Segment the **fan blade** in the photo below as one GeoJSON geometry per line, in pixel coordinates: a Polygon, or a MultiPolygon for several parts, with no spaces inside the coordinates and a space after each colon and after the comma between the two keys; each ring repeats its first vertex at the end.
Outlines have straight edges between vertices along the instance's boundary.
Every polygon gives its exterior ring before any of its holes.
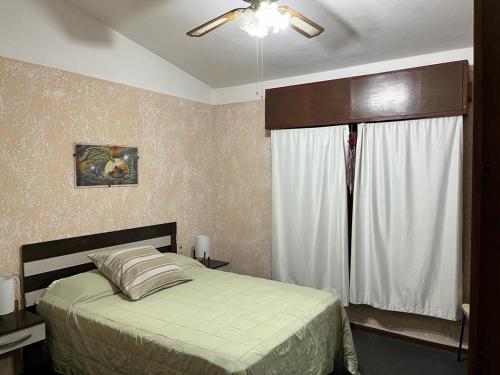
{"type": "Polygon", "coordinates": [[[231,21],[237,18],[237,13],[246,9],[244,8],[236,8],[199,26],[192,30],[186,33],[189,37],[200,37],[231,21]]]}
{"type": "Polygon", "coordinates": [[[280,6],[279,9],[281,13],[288,13],[290,16],[290,27],[301,34],[308,38],[312,38],[317,36],[322,33],[325,29],[321,26],[304,16],[302,14],[287,6],[280,6]]]}

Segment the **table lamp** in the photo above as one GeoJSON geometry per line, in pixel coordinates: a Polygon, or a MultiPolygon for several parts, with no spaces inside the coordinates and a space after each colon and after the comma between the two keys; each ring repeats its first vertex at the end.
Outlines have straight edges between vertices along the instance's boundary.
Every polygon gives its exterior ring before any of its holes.
{"type": "Polygon", "coordinates": [[[0,319],[4,315],[12,313],[15,309],[15,283],[14,276],[0,276],[0,319]]]}
{"type": "Polygon", "coordinates": [[[203,259],[210,259],[210,241],[208,236],[204,235],[198,235],[196,238],[195,254],[196,258],[203,259]]]}

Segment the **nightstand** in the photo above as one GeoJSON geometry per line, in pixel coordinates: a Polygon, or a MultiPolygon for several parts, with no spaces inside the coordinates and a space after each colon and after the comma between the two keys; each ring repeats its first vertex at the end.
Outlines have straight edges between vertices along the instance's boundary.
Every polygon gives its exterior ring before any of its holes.
{"type": "Polygon", "coordinates": [[[45,322],[43,318],[28,311],[22,310],[17,312],[5,315],[0,318],[0,356],[19,353],[19,349],[23,349],[23,361],[24,373],[34,373],[44,367],[43,354],[43,340],[45,340],[45,322]]]}
{"type": "Polygon", "coordinates": [[[220,271],[224,271],[228,272],[229,270],[229,262],[225,261],[221,261],[212,259],[211,258],[209,263],[207,258],[204,262],[204,259],[196,258],[196,259],[206,267],[210,269],[216,269],[220,271]]]}

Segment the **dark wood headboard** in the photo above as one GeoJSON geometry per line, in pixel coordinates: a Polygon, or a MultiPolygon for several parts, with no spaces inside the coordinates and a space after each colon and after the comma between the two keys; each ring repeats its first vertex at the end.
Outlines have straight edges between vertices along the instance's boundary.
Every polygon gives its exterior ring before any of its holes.
{"type": "Polygon", "coordinates": [[[177,230],[176,222],[168,223],[122,230],[57,240],[25,245],[21,246],[21,258],[23,267],[22,290],[25,307],[33,306],[41,294],[53,281],[80,273],[95,269],[94,265],[87,256],[93,252],[122,247],[130,247],[146,245],[150,245],[162,252],[177,252],[176,234],[177,230]]]}

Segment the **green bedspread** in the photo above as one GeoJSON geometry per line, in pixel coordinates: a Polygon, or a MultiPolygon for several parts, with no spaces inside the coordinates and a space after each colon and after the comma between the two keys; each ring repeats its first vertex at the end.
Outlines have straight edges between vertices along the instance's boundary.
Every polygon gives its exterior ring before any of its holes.
{"type": "Polygon", "coordinates": [[[49,347],[55,370],[65,374],[297,374],[329,374],[333,369],[334,361],[344,361],[346,369],[357,375],[357,361],[348,320],[339,299],[327,292],[273,281],[207,269],[194,260],[174,254],[166,254],[170,261],[177,264],[193,277],[193,281],[160,291],[139,301],[130,301],[98,271],[83,273],[53,283],[39,302],[38,311],[47,321],[49,347]]]}

